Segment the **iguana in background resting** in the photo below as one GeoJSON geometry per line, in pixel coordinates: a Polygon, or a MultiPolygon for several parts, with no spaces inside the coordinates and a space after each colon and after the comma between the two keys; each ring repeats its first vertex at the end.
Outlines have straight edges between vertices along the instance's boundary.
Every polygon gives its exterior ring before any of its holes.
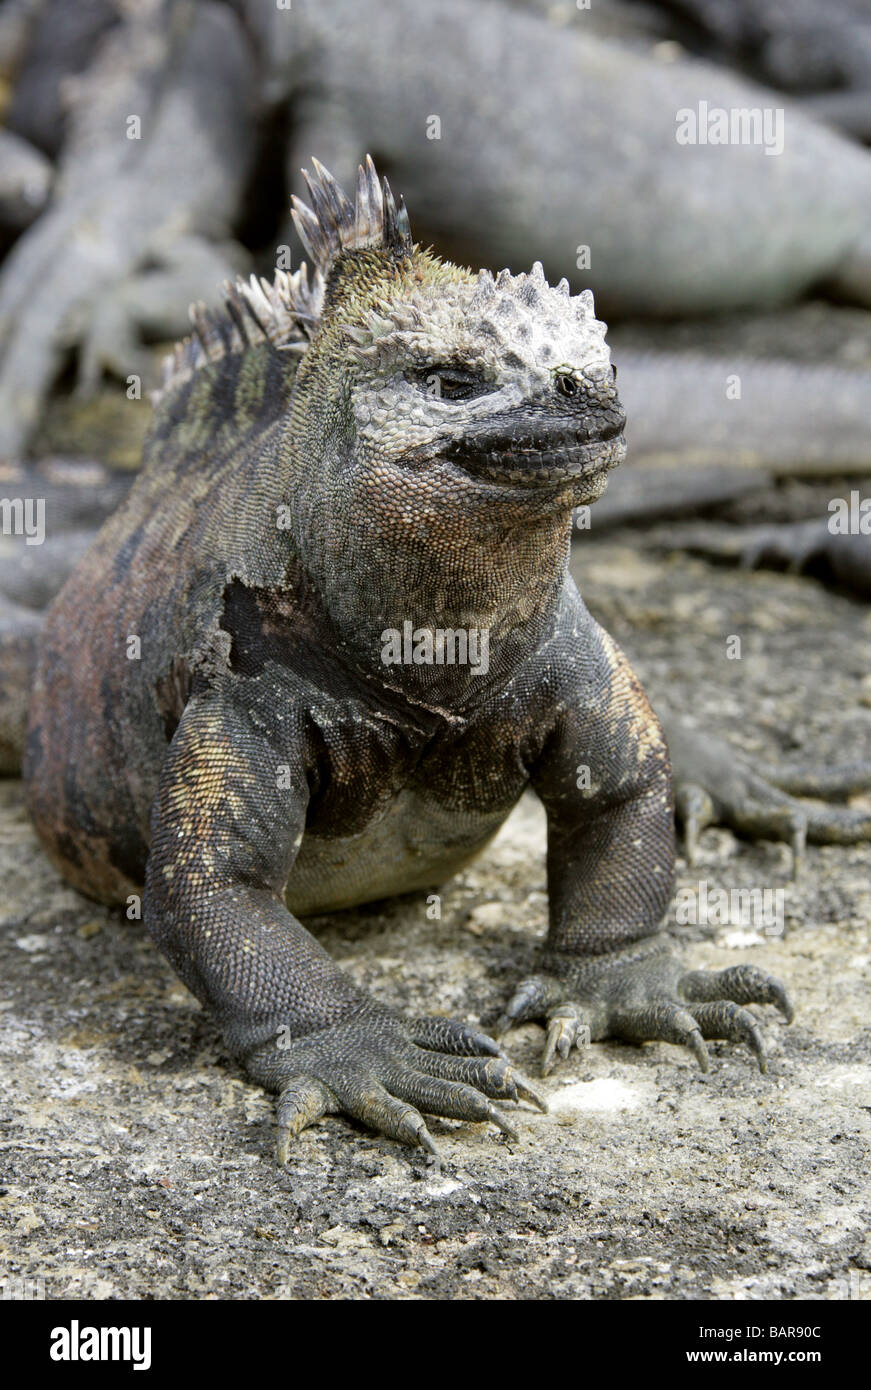
{"type": "Polygon", "coordinates": [[[211,286],[246,259],[231,237],[254,156],[255,80],[253,56],[237,16],[225,5],[187,0],[139,0],[120,25],[102,36],[93,65],[76,80],[68,131],[47,211],[16,242],[0,272],[0,462],[24,451],[52,384],[73,345],[79,347],[78,375],[82,388],[94,387],[106,365],[124,379],[131,374],[147,377],[150,362],[141,345],[143,331],[155,337],[180,331],[178,306],[211,293],[211,286]]]}
{"type": "MultiPolygon", "coordinates": [[[[745,69],[770,85],[800,96],[806,109],[819,118],[840,126],[858,138],[871,141],[871,20],[866,0],[828,0],[823,7],[813,0],[724,0],[658,0],[653,14],[662,21],[668,12],[690,23],[676,26],[675,34],[694,51],[745,69]]],[[[650,7],[642,1],[639,12],[646,22],[651,22],[650,7]]]]}
{"type": "Polygon", "coordinates": [[[394,184],[414,199],[416,225],[447,255],[492,267],[540,259],[548,275],[591,287],[609,315],[684,316],[789,303],[824,284],[848,301],[871,306],[871,155],[838,133],[811,120],[789,98],[649,41],[647,51],[597,36],[607,7],[517,6],[497,0],[441,0],[437,6],[414,0],[294,0],[290,9],[268,0],[242,0],[263,62],[263,92],[292,106],[289,173],[315,148],[339,178],[350,178],[365,149],[376,151],[394,184]],[[782,128],[783,141],[762,142],[762,112],[782,128]],[[737,127],[709,131],[700,110],[737,127]]]}
{"type": "Polygon", "coordinates": [[[413,245],[406,216],[367,160],[352,204],[320,165],[295,216],[316,268],[229,288],[224,312],[201,312],[170,365],[135,487],[50,609],[34,689],[24,768],[30,808],[47,851],[74,886],[111,904],[144,887],[146,927],[192,991],[210,1007],[252,1079],[279,1093],[279,1159],[302,1128],[326,1112],[343,1112],[396,1139],[434,1149],[423,1114],[492,1122],[511,1130],[491,1101],[538,1097],[487,1036],[449,1018],[407,1019],[356,986],[303,927],[298,917],[440,884],[487,843],[529,785],[547,809],[550,930],[538,975],[521,983],[500,1021],[545,1020],[544,1071],[583,1035],[685,1043],[706,1067],[706,1037],[746,1041],[764,1065],[762,1038],[744,1003],[771,1003],[792,1016],[784,986],[756,966],[687,971],[658,930],[673,886],[674,833],[669,761],[659,725],[621,651],[589,615],[567,571],[573,506],[596,500],[623,451],[624,417],[592,295],[549,286],[538,264],[530,274],[471,274],[413,245]],[[452,664],[458,630],[477,657],[452,664]],[[410,631],[416,656],[401,651],[410,631]]]}

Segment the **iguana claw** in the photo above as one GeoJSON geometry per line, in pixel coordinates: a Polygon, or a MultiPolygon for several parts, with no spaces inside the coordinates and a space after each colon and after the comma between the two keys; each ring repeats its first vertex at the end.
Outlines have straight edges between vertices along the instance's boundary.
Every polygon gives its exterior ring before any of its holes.
{"type": "Polygon", "coordinates": [[[278,1092],[276,1153],[279,1165],[287,1162],[293,1140],[307,1127],[327,1114],[344,1113],[382,1134],[410,1146],[419,1146],[437,1159],[439,1153],[422,1113],[494,1125],[511,1139],[519,1138],[515,1126],[491,1103],[492,1099],[516,1102],[524,1099],[546,1110],[546,1105],[524,1076],[501,1055],[494,1055],[494,1041],[466,1026],[449,1019],[417,1019],[410,1027],[389,1012],[371,1011],[280,1047],[266,1046],[248,1058],[249,1071],[278,1092]],[[438,1041],[441,1051],[432,1051],[413,1042],[412,1035],[438,1041]],[[471,1042],[480,1039],[486,1055],[468,1055],[471,1042]]]}
{"type": "Polygon", "coordinates": [[[743,964],[716,971],[686,971],[661,938],[652,938],[624,951],[583,960],[549,961],[550,970],[521,982],[496,1027],[497,1033],[527,1019],[544,1019],[548,1029],[542,1056],[542,1074],[550,1073],[558,1056],[565,1059],[573,1046],[612,1036],[639,1043],[657,1040],[688,1046],[705,1072],[710,1067],[705,1039],[721,1039],[746,1043],[757,1059],[761,1072],[766,1070],[765,1047],[755,1019],[741,1004],[772,1003],[790,1023],[794,1010],[782,982],[754,965],[743,964]]]}
{"type": "Polygon", "coordinates": [[[847,796],[871,789],[871,763],[859,762],[843,767],[786,766],[779,768],[752,767],[723,740],[691,727],[680,717],[666,716],[663,721],[671,757],[677,817],[683,829],[686,856],[691,866],[697,860],[700,833],[711,824],[723,824],[753,839],[769,838],[790,844],[792,855],[792,875],[796,878],[803,863],[806,842],[854,844],[871,838],[871,813],[846,806],[819,804],[822,800],[847,796]],[[816,798],[804,803],[799,797],[816,798]]]}

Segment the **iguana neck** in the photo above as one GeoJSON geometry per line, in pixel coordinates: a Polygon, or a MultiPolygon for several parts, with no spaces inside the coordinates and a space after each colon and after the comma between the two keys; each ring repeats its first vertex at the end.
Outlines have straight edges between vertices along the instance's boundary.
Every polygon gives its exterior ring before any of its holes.
{"type": "Polygon", "coordinates": [[[309,576],[324,605],[342,654],[363,676],[430,707],[459,712],[475,704],[495,686],[501,685],[527,660],[551,624],[568,566],[571,529],[571,495],[513,494],[508,490],[457,486],[456,479],[437,474],[411,475],[405,496],[350,490],[330,508],[323,500],[299,513],[297,543],[309,576]]]}

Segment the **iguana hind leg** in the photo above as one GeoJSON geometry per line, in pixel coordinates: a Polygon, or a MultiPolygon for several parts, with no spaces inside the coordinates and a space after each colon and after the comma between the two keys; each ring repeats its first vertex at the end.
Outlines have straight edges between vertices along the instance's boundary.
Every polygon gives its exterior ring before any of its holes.
{"type": "Polygon", "coordinates": [[[687,856],[691,865],[697,860],[700,833],[708,826],[719,823],[753,839],[771,838],[791,844],[794,877],[800,869],[806,843],[829,844],[857,843],[871,839],[871,812],[844,806],[801,801],[798,797],[838,798],[871,789],[871,761],[857,761],[842,767],[821,767],[792,764],[781,769],[752,767],[724,741],[689,726],[686,721],[672,715],[663,718],[672,763],[677,818],[683,829],[687,856]]]}

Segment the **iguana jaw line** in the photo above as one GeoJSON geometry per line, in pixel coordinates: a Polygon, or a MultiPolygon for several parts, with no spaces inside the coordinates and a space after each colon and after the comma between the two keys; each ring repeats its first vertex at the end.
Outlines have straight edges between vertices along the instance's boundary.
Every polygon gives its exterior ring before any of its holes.
{"type": "Polygon", "coordinates": [[[557,450],[541,451],[518,450],[490,456],[481,460],[464,458],[451,461],[467,475],[514,489],[536,490],[545,487],[586,481],[616,467],[625,455],[625,445],[621,437],[604,449],[601,444],[581,443],[563,446],[557,450]]]}
{"type": "Polygon", "coordinates": [[[456,441],[440,452],[438,456],[470,477],[506,486],[510,489],[536,489],[576,482],[585,482],[617,466],[625,456],[626,447],[621,423],[605,425],[592,439],[589,430],[577,426],[561,428],[557,431],[534,431],[518,438],[517,432],[500,434],[488,430],[456,441]]]}

